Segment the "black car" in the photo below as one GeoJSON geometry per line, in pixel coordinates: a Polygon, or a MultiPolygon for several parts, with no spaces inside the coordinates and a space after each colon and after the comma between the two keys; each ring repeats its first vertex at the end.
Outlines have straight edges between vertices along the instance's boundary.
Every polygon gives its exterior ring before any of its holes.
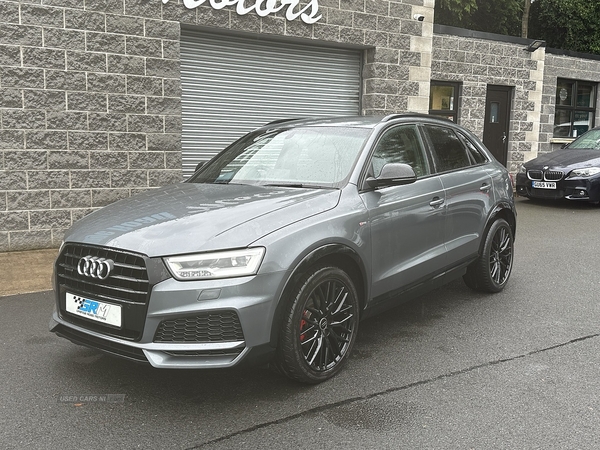
{"type": "Polygon", "coordinates": [[[542,155],[524,164],[517,176],[516,186],[517,194],[530,198],[539,199],[564,199],[588,202],[596,204],[600,202],[600,127],[590,130],[562,149],[542,155]]]}

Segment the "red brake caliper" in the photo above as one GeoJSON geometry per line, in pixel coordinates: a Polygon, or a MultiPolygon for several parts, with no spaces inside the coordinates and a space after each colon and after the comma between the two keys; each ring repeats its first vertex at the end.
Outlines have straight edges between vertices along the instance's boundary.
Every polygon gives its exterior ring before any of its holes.
{"type": "Polygon", "coordinates": [[[303,331],[306,326],[309,323],[305,319],[308,313],[308,311],[305,311],[303,315],[303,317],[300,322],[300,339],[301,343],[306,337],[303,331]]]}

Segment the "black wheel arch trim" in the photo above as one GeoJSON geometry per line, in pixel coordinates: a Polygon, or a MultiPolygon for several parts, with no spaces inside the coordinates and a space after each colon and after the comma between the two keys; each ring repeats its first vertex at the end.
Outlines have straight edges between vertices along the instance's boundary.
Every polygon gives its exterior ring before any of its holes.
{"type": "Polygon", "coordinates": [[[482,253],[483,247],[485,243],[485,237],[492,224],[499,218],[506,220],[510,227],[513,235],[513,242],[516,238],[516,210],[513,203],[505,202],[499,202],[492,210],[488,217],[484,228],[478,253],[480,256],[482,253]]]}
{"type": "MultiPolygon", "coordinates": [[[[281,322],[286,305],[286,300],[300,278],[312,267],[319,262],[332,258],[340,257],[352,260],[354,264],[350,268],[344,264],[339,268],[352,272],[348,274],[352,279],[354,275],[360,277],[360,280],[356,280],[355,287],[359,295],[359,300],[361,311],[364,310],[368,293],[368,275],[363,260],[355,250],[345,244],[339,243],[334,243],[330,244],[326,244],[313,250],[301,259],[296,265],[291,273],[285,281],[275,312],[271,330],[270,338],[271,346],[275,348],[278,342],[281,322]],[[357,269],[360,273],[355,273],[357,269]]],[[[336,264],[332,260],[332,266],[336,264]]]]}

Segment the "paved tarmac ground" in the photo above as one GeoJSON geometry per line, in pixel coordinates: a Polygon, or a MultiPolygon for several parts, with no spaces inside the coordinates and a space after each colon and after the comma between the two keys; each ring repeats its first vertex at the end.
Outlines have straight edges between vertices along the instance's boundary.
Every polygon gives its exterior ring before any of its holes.
{"type": "Polygon", "coordinates": [[[290,449],[600,449],[600,311],[599,242],[597,232],[600,208],[568,203],[547,204],[518,199],[518,225],[514,271],[506,290],[496,295],[473,293],[459,280],[418,300],[361,323],[357,344],[348,365],[336,378],[315,387],[294,384],[263,366],[219,371],[163,371],[109,357],[54,336],[46,330],[54,302],[50,291],[0,298],[0,448],[5,449],[290,449]]]}

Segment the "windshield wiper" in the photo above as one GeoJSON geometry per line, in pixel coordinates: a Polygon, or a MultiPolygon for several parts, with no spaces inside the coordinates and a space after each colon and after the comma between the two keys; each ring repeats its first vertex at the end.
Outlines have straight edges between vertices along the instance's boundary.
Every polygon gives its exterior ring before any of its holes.
{"type": "Polygon", "coordinates": [[[265,184],[261,186],[278,187],[284,187],[297,188],[312,187],[316,187],[314,186],[306,186],[300,183],[268,183],[270,184],[265,184]]]}

